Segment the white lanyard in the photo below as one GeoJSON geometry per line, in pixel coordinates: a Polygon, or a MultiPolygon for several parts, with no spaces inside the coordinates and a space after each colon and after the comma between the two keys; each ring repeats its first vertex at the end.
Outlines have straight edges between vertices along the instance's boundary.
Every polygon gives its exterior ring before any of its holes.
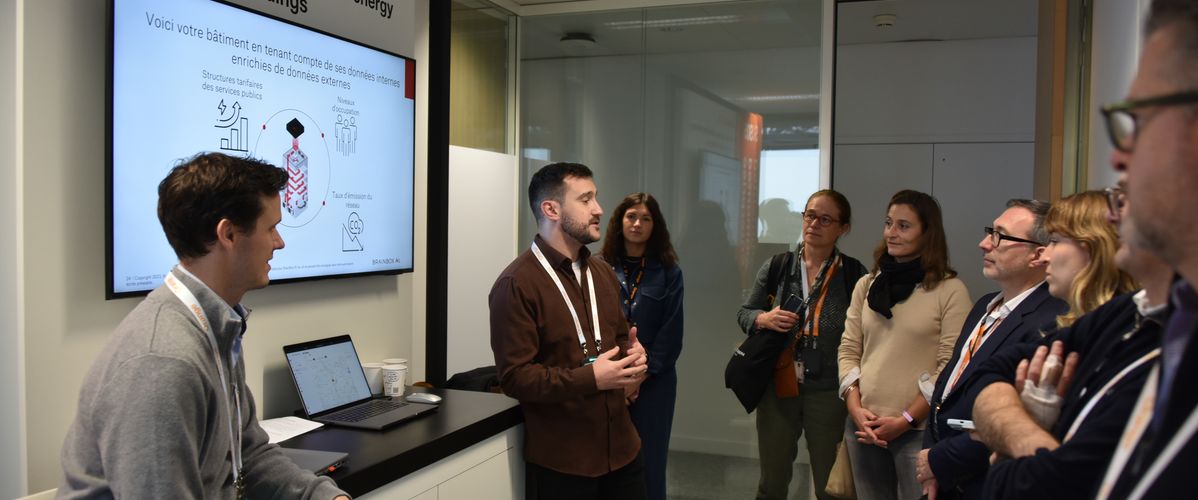
{"type": "Polygon", "coordinates": [[[1109,390],[1130,372],[1148,362],[1159,357],[1160,352],[1160,348],[1156,348],[1135,361],[1126,367],[1097,391],[1078,414],[1065,436],[1064,441],[1068,441],[1076,432],[1088,415],[1105,394],[1109,390]]]}
{"type": "MultiPolygon", "coordinates": [[[[1145,430],[1153,418],[1159,375],[1160,363],[1157,363],[1151,372],[1117,447],[1097,496],[1099,500],[1107,499],[1131,455],[1138,445],[1145,430]]],[[[1177,432],[1173,434],[1160,454],[1151,458],[1151,464],[1145,473],[1138,481],[1128,498],[1133,500],[1143,498],[1149,488],[1198,430],[1198,411],[1193,411],[1187,418],[1177,432]]]]}
{"type": "MultiPolygon", "coordinates": [[[[543,268],[553,281],[557,287],[568,308],[574,323],[580,346],[583,350],[584,358],[589,362],[591,357],[586,346],[586,341],[578,315],[560,279],[542,252],[541,252],[534,240],[531,249],[543,268]]],[[[593,331],[598,355],[602,352],[601,336],[598,318],[597,306],[592,278],[591,268],[587,265],[586,274],[586,285],[579,284],[588,289],[591,311],[593,331]]]]}
{"type": "Polygon", "coordinates": [[[1160,364],[1156,363],[1151,371],[1117,444],[1099,491],[1095,497],[1099,500],[1106,500],[1110,494],[1132,454],[1138,445],[1147,427],[1152,420],[1158,383],[1160,364]]]}
{"type": "MultiPolygon", "coordinates": [[[[187,308],[199,322],[204,330],[216,364],[227,408],[228,421],[233,469],[231,473],[235,487],[239,490],[242,483],[241,472],[243,466],[241,452],[241,417],[238,387],[233,388],[234,396],[233,401],[229,400],[228,389],[229,385],[221,359],[217,342],[205,313],[193,293],[176,278],[172,271],[166,275],[164,282],[175,295],[187,308]],[[234,408],[235,408],[237,425],[234,425],[234,408]]],[[[237,359],[233,356],[231,369],[235,369],[237,359]]]]}

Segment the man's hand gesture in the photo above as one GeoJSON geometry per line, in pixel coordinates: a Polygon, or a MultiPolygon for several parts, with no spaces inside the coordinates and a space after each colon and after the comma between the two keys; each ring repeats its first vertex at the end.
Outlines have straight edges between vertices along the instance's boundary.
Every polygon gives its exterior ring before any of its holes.
{"type": "Polygon", "coordinates": [[[607,390],[639,385],[647,371],[647,358],[644,348],[635,337],[635,326],[630,331],[631,346],[626,356],[618,360],[614,360],[621,348],[615,347],[600,354],[592,366],[594,371],[597,386],[598,390],[607,390]]]}

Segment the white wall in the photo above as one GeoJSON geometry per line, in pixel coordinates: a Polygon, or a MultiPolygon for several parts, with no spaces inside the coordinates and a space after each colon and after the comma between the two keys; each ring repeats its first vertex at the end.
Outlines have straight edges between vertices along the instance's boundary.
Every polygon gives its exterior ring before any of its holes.
{"type": "Polygon", "coordinates": [[[1034,37],[850,45],[839,47],[837,58],[835,143],[840,144],[923,143],[952,142],[1033,142],[1034,124],[1036,41],[1034,37]]]}
{"type": "Polygon", "coordinates": [[[1112,150],[1099,107],[1106,104],[1120,101],[1124,99],[1135,72],[1142,43],[1142,30],[1149,0],[1094,0],[1092,10],[1092,24],[1089,127],[1087,150],[1088,165],[1082,166],[1087,172],[1087,189],[1101,189],[1114,185],[1117,180],[1117,175],[1110,166],[1109,159],[1112,150]]]}
{"type": "MultiPolygon", "coordinates": [[[[5,216],[16,214],[23,229],[14,240],[25,259],[10,258],[8,249],[0,251],[2,265],[19,267],[15,288],[25,301],[16,315],[0,314],[5,320],[23,315],[27,319],[16,335],[25,342],[27,439],[28,491],[56,487],[60,476],[59,449],[76,408],[76,399],[88,367],[122,317],[136,305],[139,299],[104,301],[104,165],[106,25],[105,2],[86,0],[16,0],[25,10],[16,23],[24,27],[16,62],[17,90],[0,83],[1,96],[24,95],[16,136],[21,143],[0,150],[25,152],[15,162],[17,179],[24,178],[14,196],[0,195],[5,203],[21,203],[13,210],[0,210],[5,216]]],[[[279,416],[295,408],[293,387],[284,369],[281,345],[345,332],[353,335],[363,358],[402,356],[413,360],[413,377],[423,378],[423,355],[426,176],[425,127],[416,127],[416,272],[394,277],[374,277],[280,285],[248,294],[244,302],[256,310],[246,340],[247,381],[266,417],[279,416]]],[[[391,21],[353,3],[334,0],[308,0],[309,12],[293,15],[284,7],[260,1],[238,0],[244,4],[417,59],[417,124],[427,123],[427,4],[413,0],[400,0],[391,21]]],[[[4,433],[13,432],[12,421],[4,418],[4,433]]],[[[14,136],[0,129],[1,141],[14,136]]],[[[8,12],[13,0],[0,5],[8,12]]],[[[14,33],[5,24],[0,33],[14,33]]],[[[15,222],[0,218],[0,225],[15,222]]],[[[1,304],[22,303],[4,299],[1,304]]],[[[5,41],[0,50],[12,47],[5,41]]]]}
{"type": "Polygon", "coordinates": [[[995,288],[982,274],[977,244],[983,231],[1003,209],[1006,199],[1032,197],[1036,42],[1034,36],[947,41],[849,45],[839,47],[837,67],[835,150],[833,161],[833,187],[845,193],[852,204],[855,219],[851,233],[843,238],[841,248],[848,254],[871,263],[873,249],[881,239],[882,223],[890,195],[901,189],[916,189],[934,195],[942,206],[951,262],[975,299],[995,288]]]}
{"type": "Polygon", "coordinates": [[[17,90],[19,74],[16,60],[18,52],[18,0],[0,0],[0,76],[0,115],[0,182],[0,234],[13,236],[0,241],[0,275],[11,277],[0,282],[0,380],[9,381],[0,385],[0,435],[0,498],[13,498],[25,494],[25,479],[23,406],[24,398],[22,340],[19,335],[20,329],[19,284],[21,235],[19,229],[21,213],[19,179],[17,168],[18,112],[17,90]]]}
{"type": "Polygon", "coordinates": [[[516,156],[451,145],[449,155],[449,194],[447,295],[451,298],[446,319],[447,345],[446,376],[495,363],[491,348],[488,295],[495,279],[529,242],[517,240],[517,211],[527,205],[519,202],[523,189],[518,185],[519,173],[516,156]]]}

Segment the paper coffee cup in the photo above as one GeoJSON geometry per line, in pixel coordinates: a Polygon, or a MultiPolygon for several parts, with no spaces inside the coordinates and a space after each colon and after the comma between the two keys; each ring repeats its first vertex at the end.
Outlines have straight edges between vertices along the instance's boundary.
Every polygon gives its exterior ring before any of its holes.
{"type": "Polygon", "coordinates": [[[381,367],[384,393],[387,396],[402,396],[404,392],[406,379],[407,369],[406,365],[396,364],[386,364],[381,367]]]}
{"type": "Polygon", "coordinates": [[[389,358],[381,360],[384,365],[407,365],[409,361],[405,358],[389,358]]]}
{"type": "Polygon", "coordinates": [[[383,363],[361,363],[372,395],[378,396],[383,394],[383,383],[382,372],[381,370],[384,365],[383,363]]]}

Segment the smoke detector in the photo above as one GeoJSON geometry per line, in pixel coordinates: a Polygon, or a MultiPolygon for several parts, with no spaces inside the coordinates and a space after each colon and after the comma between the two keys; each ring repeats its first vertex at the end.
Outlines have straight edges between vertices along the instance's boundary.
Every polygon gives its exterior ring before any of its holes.
{"type": "Polygon", "coordinates": [[[559,39],[559,43],[564,49],[572,51],[583,51],[595,48],[597,44],[594,38],[589,33],[581,32],[571,32],[566,34],[559,39]]]}
{"type": "Polygon", "coordinates": [[[875,26],[879,28],[890,28],[894,26],[897,20],[897,16],[893,14],[876,14],[873,18],[875,26]]]}

